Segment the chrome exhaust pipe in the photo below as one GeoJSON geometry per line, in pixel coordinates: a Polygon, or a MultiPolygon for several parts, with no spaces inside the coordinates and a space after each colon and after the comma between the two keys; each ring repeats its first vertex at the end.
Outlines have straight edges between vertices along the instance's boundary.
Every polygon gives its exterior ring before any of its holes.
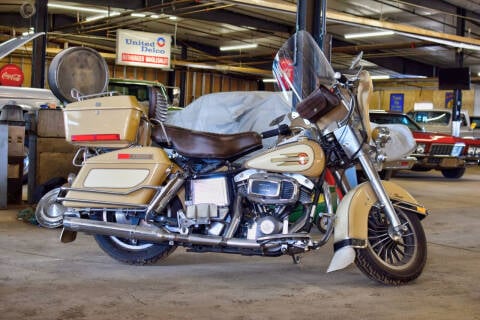
{"type": "MultiPolygon", "coordinates": [[[[228,246],[252,249],[260,249],[262,246],[254,240],[236,239],[238,238],[225,239],[222,237],[217,236],[185,235],[168,233],[154,226],[142,226],[121,224],[103,221],[91,220],[65,216],[63,220],[63,229],[72,232],[84,232],[90,234],[95,234],[118,237],[120,238],[140,240],[157,243],[167,242],[182,243],[188,243],[200,245],[217,245],[228,246]]],[[[64,239],[62,232],[62,242],[69,242],[64,239]]]]}

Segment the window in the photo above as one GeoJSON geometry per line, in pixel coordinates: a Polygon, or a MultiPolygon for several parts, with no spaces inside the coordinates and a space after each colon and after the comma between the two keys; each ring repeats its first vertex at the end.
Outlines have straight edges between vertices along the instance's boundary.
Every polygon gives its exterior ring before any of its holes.
{"type": "Polygon", "coordinates": [[[412,115],[414,119],[417,123],[431,124],[438,125],[443,125],[447,126],[449,124],[451,115],[449,112],[437,111],[413,111],[412,115]]]}

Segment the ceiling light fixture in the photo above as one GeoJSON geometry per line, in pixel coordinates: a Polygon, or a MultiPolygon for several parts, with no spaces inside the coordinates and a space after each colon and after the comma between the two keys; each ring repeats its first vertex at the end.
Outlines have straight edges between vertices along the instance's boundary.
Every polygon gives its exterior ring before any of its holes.
{"type": "Polygon", "coordinates": [[[222,46],[220,47],[220,51],[229,51],[247,49],[253,49],[258,47],[258,44],[254,43],[255,44],[246,44],[238,45],[226,46],[222,46]]]}
{"type": "Polygon", "coordinates": [[[389,30],[385,30],[381,31],[377,31],[369,32],[357,33],[345,34],[344,37],[346,39],[362,38],[371,37],[384,36],[388,35],[392,35],[396,32],[389,30]]]}
{"type": "Polygon", "coordinates": [[[66,5],[59,4],[53,3],[48,3],[48,7],[53,8],[68,10],[75,11],[84,12],[97,13],[104,14],[108,14],[109,12],[109,10],[101,9],[89,8],[85,7],[81,7],[66,5]]]}
{"type": "Polygon", "coordinates": [[[273,83],[277,82],[276,79],[270,78],[266,78],[268,79],[262,79],[263,83],[273,83]]]}
{"type": "Polygon", "coordinates": [[[150,18],[155,19],[161,18],[159,17],[161,16],[154,14],[150,16],[150,18]]]}
{"type": "Polygon", "coordinates": [[[142,13],[131,13],[130,16],[135,17],[146,17],[146,14],[142,13]]]}
{"type": "Polygon", "coordinates": [[[379,80],[390,79],[390,76],[388,75],[372,75],[371,78],[373,80],[379,80]]]}
{"type": "Polygon", "coordinates": [[[85,20],[86,21],[88,22],[97,20],[109,17],[119,16],[121,14],[118,12],[110,12],[110,14],[106,14],[94,16],[86,17],[85,20]]]}
{"type": "Polygon", "coordinates": [[[480,51],[480,46],[473,44],[448,40],[444,39],[434,38],[436,37],[423,36],[415,34],[409,33],[397,32],[398,34],[408,36],[406,37],[411,37],[422,40],[434,42],[436,43],[454,47],[459,48],[480,51]]]}

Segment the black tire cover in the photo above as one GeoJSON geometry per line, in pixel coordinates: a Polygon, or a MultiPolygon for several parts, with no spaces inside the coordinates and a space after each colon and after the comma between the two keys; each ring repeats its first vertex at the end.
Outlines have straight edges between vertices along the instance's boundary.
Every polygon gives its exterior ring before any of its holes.
{"type": "Polygon", "coordinates": [[[52,91],[58,99],[64,102],[73,102],[78,100],[72,94],[72,89],[77,90],[81,96],[95,94],[103,92],[107,89],[109,80],[108,65],[102,56],[94,49],[83,47],[72,47],[62,51],[53,58],[48,71],[48,83],[52,91]]]}

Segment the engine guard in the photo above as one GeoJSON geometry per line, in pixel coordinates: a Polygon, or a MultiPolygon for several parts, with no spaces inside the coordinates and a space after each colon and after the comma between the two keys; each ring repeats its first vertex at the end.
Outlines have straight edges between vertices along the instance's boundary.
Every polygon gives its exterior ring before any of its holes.
{"type": "MultiPolygon", "coordinates": [[[[342,200],[337,209],[334,233],[334,254],[327,272],[335,271],[346,267],[355,261],[355,257],[354,248],[364,248],[367,246],[368,228],[368,216],[372,206],[378,202],[378,198],[373,191],[368,181],[359,185],[347,193],[342,200]]],[[[381,181],[394,206],[404,210],[413,212],[419,215],[421,220],[428,214],[426,208],[419,204],[416,199],[400,186],[390,181],[381,181]]]]}

